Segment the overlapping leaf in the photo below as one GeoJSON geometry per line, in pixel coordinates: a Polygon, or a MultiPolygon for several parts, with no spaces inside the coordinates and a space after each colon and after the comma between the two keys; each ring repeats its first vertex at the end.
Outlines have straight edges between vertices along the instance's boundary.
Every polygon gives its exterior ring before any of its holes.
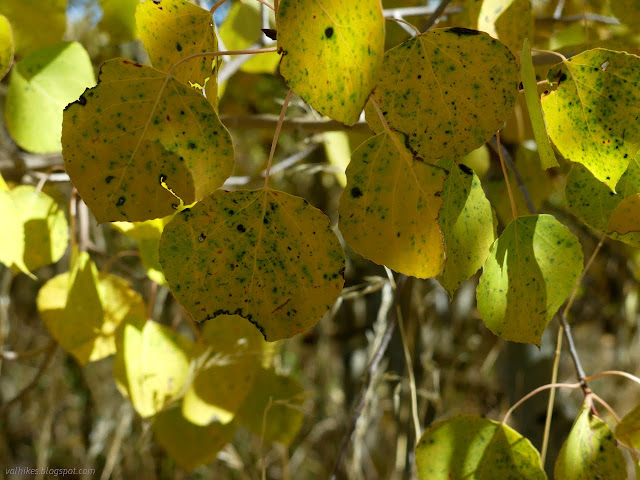
{"type": "Polygon", "coordinates": [[[586,51],[550,69],[547,80],[558,84],[558,89],[541,99],[550,137],[561,154],[570,161],[581,163],[600,181],[606,184],[613,192],[630,161],[640,149],[640,123],[636,120],[640,113],[640,91],[637,86],[640,81],[640,56],[598,48],[586,51]]]}
{"type": "Polygon", "coordinates": [[[551,319],[569,295],[583,267],[583,253],[578,239],[551,215],[531,215],[517,218],[508,225],[492,247],[477,288],[478,309],[486,326],[496,335],[510,341],[531,343],[539,345],[542,334],[551,319]]]}
{"type": "Polygon", "coordinates": [[[527,439],[509,427],[486,418],[474,415],[459,415],[449,419],[436,422],[426,430],[416,447],[416,461],[419,480],[491,480],[498,479],[547,480],[540,461],[540,455],[527,439]]]}
{"type": "Polygon", "coordinates": [[[88,87],[95,85],[93,69],[89,55],[79,43],[71,42],[44,47],[34,51],[18,62],[11,72],[5,114],[7,126],[12,137],[23,149],[38,153],[57,152],[61,150],[61,135],[63,111],[67,104],[75,100],[88,87]]]}
{"type": "Polygon", "coordinates": [[[570,434],[564,443],[558,455],[554,469],[554,477],[562,480],[607,479],[622,479],[627,477],[625,460],[623,454],[617,447],[616,442],[610,429],[602,420],[593,414],[589,404],[585,403],[582,408],[572,427],[570,434]]]}
{"type": "Polygon", "coordinates": [[[14,44],[13,35],[10,23],[4,15],[0,15],[0,80],[4,77],[9,70],[12,64],[14,55],[14,44]]]}
{"type": "MultiPolygon", "coordinates": [[[[516,100],[519,79],[517,65],[513,54],[502,44],[485,33],[462,28],[434,29],[413,38],[386,52],[378,83],[373,95],[390,127],[407,135],[407,143],[418,155],[428,159],[452,158],[464,156],[487,141],[510,116],[516,100]]],[[[367,105],[367,121],[377,133],[381,128],[372,107],[367,105]]]]}
{"type": "Polygon", "coordinates": [[[62,40],[66,27],[66,14],[67,0],[48,0],[44,2],[40,0],[0,0],[0,12],[8,18],[11,23],[16,46],[16,54],[25,55],[38,48],[51,45],[62,40]]]}
{"type": "Polygon", "coordinates": [[[127,42],[133,40],[137,37],[137,32],[135,18],[135,12],[140,0],[100,0],[100,4],[102,9],[102,18],[98,26],[109,34],[110,40],[114,43],[127,42]]]}
{"type": "Polygon", "coordinates": [[[486,32],[492,36],[498,39],[512,51],[515,55],[519,57],[524,38],[533,38],[533,20],[530,0],[484,0],[478,14],[478,29],[486,32]]]}
{"type": "Polygon", "coordinates": [[[384,52],[384,20],[380,0],[361,0],[357,2],[347,2],[339,0],[280,0],[277,15],[277,42],[282,55],[280,72],[293,90],[319,112],[348,125],[356,122],[375,83],[384,52]]]}
{"type": "Polygon", "coordinates": [[[622,235],[633,232],[640,232],[640,194],[634,194],[625,198],[620,202],[612,213],[608,223],[607,230],[610,232],[614,232],[622,235]]]}
{"type": "Polygon", "coordinates": [[[326,217],[305,200],[282,192],[264,188],[256,191],[217,192],[194,206],[181,212],[165,227],[160,244],[160,262],[171,289],[178,300],[198,322],[213,319],[223,314],[237,314],[252,322],[269,342],[290,337],[303,332],[317,323],[337,298],[343,286],[344,252],[326,217]]]}
{"type": "Polygon", "coordinates": [[[621,422],[615,427],[615,436],[627,445],[639,450],[640,450],[640,403],[633,410],[623,417],[621,422]]]}
{"type": "Polygon", "coordinates": [[[103,64],[98,86],[87,91],[65,110],[62,136],[64,160],[67,171],[84,200],[100,222],[120,220],[139,221],[166,216],[174,212],[183,203],[188,205],[214,192],[230,174],[233,168],[233,149],[230,135],[207,100],[199,93],[174,79],[168,79],[165,73],[125,59],[114,59],[103,64]]]}
{"type": "Polygon", "coordinates": [[[406,147],[400,134],[385,132],[371,138],[355,150],[346,172],[347,185],[340,199],[340,229],[346,241],[356,252],[373,261],[408,275],[424,278],[436,276],[442,271],[444,260],[444,250],[443,237],[437,222],[438,214],[443,203],[441,195],[447,170],[435,166],[412,154],[406,147]]]}

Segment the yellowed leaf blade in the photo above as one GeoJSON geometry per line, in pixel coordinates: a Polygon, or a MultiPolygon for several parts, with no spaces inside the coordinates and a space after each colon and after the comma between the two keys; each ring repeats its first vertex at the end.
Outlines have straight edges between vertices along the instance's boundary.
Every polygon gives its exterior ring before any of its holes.
{"type": "Polygon", "coordinates": [[[347,2],[340,0],[280,0],[277,15],[277,43],[283,54],[279,71],[292,89],[319,112],[350,126],[356,122],[374,86],[384,53],[384,39],[385,25],[380,0],[360,0],[356,2],[347,2]]]}
{"type": "Polygon", "coordinates": [[[39,0],[0,0],[0,11],[11,22],[16,48],[16,53],[22,56],[38,48],[51,45],[61,40],[65,32],[66,26],[66,14],[67,0],[49,0],[45,1],[39,0]]]}
{"type": "Polygon", "coordinates": [[[100,5],[102,9],[102,18],[98,26],[102,30],[108,32],[111,43],[118,43],[131,41],[137,38],[137,32],[135,18],[135,12],[140,0],[100,0],[100,5]]]}
{"type": "Polygon", "coordinates": [[[615,427],[615,435],[623,442],[627,445],[631,446],[636,449],[640,450],[640,403],[633,410],[623,417],[621,422],[615,427]]]}
{"type": "Polygon", "coordinates": [[[625,198],[620,202],[611,215],[607,229],[610,232],[614,232],[623,235],[632,232],[640,232],[640,194],[635,194],[625,198]]]}
{"type": "Polygon", "coordinates": [[[98,85],[85,93],[65,110],[62,137],[66,170],[86,203],[100,222],[121,220],[140,221],[171,215],[180,205],[180,200],[188,205],[210,194],[222,185],[233,169],[233,148],[230,135],[207,100],[197,92],[173,79],[167,80],[163,72],[123,59],[114,59],[103,64],[98,85]]]}
{"type": "Polygon", "coordinates": [[[0,190],[0,218],[2,218],[2,235],[0,235],[0,262],[8,267],[14,266],[25,273],[29,274],[29,270],[24,263],[23,256],[25,239],[22,218],[11,197],[10,193],[7,191],[0,190]]]}
{"type": "Polygon", "coordinates": [[[354,151],[347,172],[347,185],[340,199],[340,229],[348,245],[365,258],[404,274],[421,278],[434,277],[442,271],[444,260],[444,246],[442,233],[436,220],[443,202],[441,194],[446,176],[446,170],[436,167],[413,155],[404,145],[403,136],[395,133],[382,133],[369,139],[354,151]]]}
{"type": "Polygon", "coordinates": [[[532,38],[533,28],[533,19],[531,11],[531,0],[484,0],[478,15],[478,29],[486,32],[507,46],[516,57],[520,56],[521,46],[525,38],[532,38]]]}
{"type": "Polygon", "coordinates": [[[181,212],[165,227],[160,244],[160,262],[171,289],[178,300],[198,322],[214,319],[223,314],[237,314],[252,322],[269,341],[287,338],[303,332],[317,323],[337,298],[343,286],[344,252],[330,226],[328,218],[304,199],[270,189],[251,191],[217,192],[194,206],[181,212]]]}
{"type": "Polygon", "coordinates": [[[0,79],[2,79],[10,69],[13,62],[14,52],[14,43],[12,30],[8,19],[4,15],[0,15],[0,79]]]}

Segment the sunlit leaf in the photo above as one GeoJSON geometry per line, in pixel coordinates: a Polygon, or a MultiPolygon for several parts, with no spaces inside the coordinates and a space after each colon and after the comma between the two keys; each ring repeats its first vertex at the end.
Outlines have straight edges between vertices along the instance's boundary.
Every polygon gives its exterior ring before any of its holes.
{"type": "Polygon", "coordinates": [[[196,91],[156,70],[125,59],[114,59],[103,64],[98,85],[85,93],[65,110],[62,137],[65,166],[74,184],[99,222],[120,220],[139,221],[171,215],[180,205],[180,199],[187,205],[205,197],[220,187],[233,170],[233,149],[230,135],[207,100],[196,91]]]}
{"type": "Polygon", "coordinates": [[[347,170],[347,185],[340,199],[340,229],[348,245],[364,257],[402,273],[421,278],[434,277],[442,271],[444,260],[444,246],[442,233],[436,221],[443,202],[441,195],[447,171],[435,166],[412,154],[405,146],[402,135],[394,133],[382,133],[369,139],[355,150],[347,170]]]}
{"type": "Polygon", "coordinates": [[[627,168],[629,162],[640,149],[640,124],[636,119],[640,113],[640,91],[637,87],[640,76],[640,56],[598,48],[586,51],[549,69],[548,81],[557,83],[558,89],[543,97],[542,104],[550,137],[561,154],[570,161],[583,164],[599,180],[607,185],[612,191],[627,168]]]}
{"type": "Polygon", "coordinates": [[[571,432],[561,448],[556,461],[554,471],[554,478],[568,480],[601,479],[622,479],[627,478],[625,460],[622,452],[618,449],[613,435],[606,423],[592,413],[589,403],[585,403],[582,408],[572,427],[571,432]]]}
{"type": "MultiPolygon", "coordinates": [[[[378,83],[372,96],[379,105],[390,127],[407,135],[407,144],[423,158],[432,159],[461,157],[482,145],[498,130],[509,117],[515,104],[519,79],[517,64],[513,55],[505,46],[485,33],[462,28],[434,29],[413,38],[386,52],[378,83]]],[[[372,107],[367,105],[367,120],[376,132],[381,131],[372,107]]]]}
{"type": "Polygon", "coordinates": [[[582,249],[577,238],[551,215],[531,215],[517,218],[508,225],[492,247],[477,288],[478,309],[486,326],[496,335],[510,341],[531,343],[539,345],[542,334],[551,319],[569,295],[583,267],[582,249]]]}
{"type": "Polygon", "coordinates": [[[325,132],[323,135],[323,144],[325,153],[330,164],[336,168],[341,173],[336,173],[336,177],[340,185],[344,188],[347,183],[346,176],[344,172],[349,164],[352,151],[350,145],[349,138],[346,132],[334,131],[336,132],[325,132]]]}
{"type": "Polygon", "coordinates": [[[181,212],[165,227],[160,246],[160,262],[171,289],[178,300],[199,323],[224,314],[237,314],[252,322],[269,341],[287,338],[303,332],[317,323],[337,298],[343,286],[344,252],[326,217],[305,200],[282,192],[263,188],[253,191],[217,192],[194,206],[181,212]]]}
{"type": "Polygon", "coordinates": [[[11,67],[13,61],[14,51],[14,44],[13,35],[10,23],[6,17],[0,14],[0,80],[4,77],[11,67]]]}
{"type": "Polygon", "coordinates": [[[478,15],[478,29],[486,32],[492,36],[498,39],[511,50],[513,54],[519,57],[524,39],[533,37],[533,18],[531,12],[531,0],[484,0],[478,15]]]}
{"type": "Polygon", "coordinates": [[[100,4],[102,8],[102,18],[98,26],[109,34],[111,42],[116,43],[127,42],[133,40],[137,37],[137,32],[135,18],[135,12],[140,0],[100,0],[100,4]]]}
{"type": "Polygon", "coordinates": [[[67,0],[0,0],[0,12],[8,18],[12,26],[16,47],[16,54],[24,55],[38,48],[51,45],[61,40],[66,28],[66,14],[67,0]]]}
{"type": "Polygon", "coordinates": [[[375,84],[384,53],[384,42],[385,22],[379,0],[362,0],[355,2],[347,2],[340,0],[280,0],[277,15],[277,42],[282,54],[280,72],[292,89],[309,104],[321,113],[348,125],[352,125],[357,121],[366,101],[375,84]]]}
{"type": "Polygon", "coordinates": [[[12,137],[23,149],[38,153],[57,152],[61,150],[61,135],[63,111],[67,104],[75,100],[88,87],[96,84],[93,69],[89,55],[79,43],[73,42],[47,46],[32,52],[16,64],[11,73],[7,94],[5,115],[7,126],[12,137]]]}
{"type": "Polygon", "coordinates": [[[627,445],[631,446],[636,449],[640,450],[640,403],[633,410],[623,417],[621,422],[615,427],[615,436],[627,445]]]}
{"type": "MultiPolygon", "coordinates": [[[[25,239],[22,217],[13,200],[9,191],[0,188],[0,217],[2,220],[2,235],[0,235],[0,262],[8,267],[14,265],[23,272],[28,273],[30,272],[24,263],[23,256],[25,239]]],[[[6,186],[1,176],[0,177],[0,182],[6,186]]]]}
{"type": "Polygon", "coordinates": [[[622,235],[632,232],[640,232],[640,194],[635,194],[625,198],[620,202],[612,213],[608,224],[607,229],[610,232],[615,232],[622,235]]]}
{"type": "Polygon", "coordinates": [[[416,461],[419,480],[490,480],[499,479],[546,480],[546,475],[542,468],[539,454],[529,441],[510,427],[489,419],[475,415],[460,415],[436,422],[429,426],[416,446],[416,461]]]}

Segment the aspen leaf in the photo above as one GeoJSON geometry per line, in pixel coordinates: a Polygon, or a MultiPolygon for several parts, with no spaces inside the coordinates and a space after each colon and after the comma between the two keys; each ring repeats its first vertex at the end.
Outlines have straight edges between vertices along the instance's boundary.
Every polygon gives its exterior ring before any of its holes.
{"type": "Polygon", "coordinates": [[[350,145],[349,137],[346,132],[335,131],[333,132],[325,132],[323,135],[323,143],[324,149],[328,162],[337,169],[336,178],[338,182],[343,188],[346,187],[347,181],[345,173],[344,173],[350,161],[351,153],[352,153],[350,145]]]}
{"type": "Polygon", "coordinates": [[[304,401],[304,392],[302,386],[293,378],[277,374],[273,369],[261,369],[257,374],[251,390],[236,415],[238,423],[257,435],[263,436],[263,442],[277,442],[288,445],[292,442],[300,429],[305,416],[301,409],[304,401]]]}
{"type": "Polygon", "coordinates": [[[160,262],[170,287],[177,299],[198,322],[214,319],[221,314],[237,314],[253,323],[269,341],[292,337],[315,325],[328,310],[340,293],[344,282],[343,276],[345,257],[337,237],[331,229],[328,218],[304,199],[282,192],[264,188],[252,191],[217,192],[194,206],[177,214],[164,230],[160,245],[160,262]]]}
{"type": "Polygon", "coordinates": [[[437,278],[451,298],[457,288],[480,269],[487,259],[491,247],[496,237],[496,221],[491,205],[485,195],[479,179],[471,169],[464,164],[446,160],[440,160],[438,165],[449,170],[442,193],[443,205],[438,217],[438,223],[442,231],[446,255],[443,273],[437,278]]]}
{"type": "Polygon", "coordinates": [[[531,51],[528,38],[525,38],[523,45],[521,59],[521,77],[524,88],[524,93],[534,135],[538,149],[541,164],[543,169],[546,169],[558,166],[549,138],[542,110],[541,101],[538,93],[534,67],[532,62],[531,51]]]}
{"type": "Polygon", "coordinates": [[[60,152],[61,148],[60,138],[61,134],[63,111],[67,104],[75,100],[87,87],[95,85],[93,69],[89,55],[78,42],[70,42],[44,47],[32,52],[16,64],[11,73],[7,95],[5,117],[9,132],[18,145],[26,150],[38,153],[60,152]]]}
{"type": "MultiPolygon", "coordinates": [[[[386,52],[378,83],[372,95],[382,111],[387,122],[391,128],[407,135],[407,142],[418,155],[428,159],[452,158],[464,156],[490,139],[510,116],[516,101],[519,80],[518,69],[514,56],[504,45],[482,32],[457,27],[432,30],[413,38],[386,52]]],[[[372,107],[367,105],[367,122],[375,117],[372,107]]],[[[370,124],[376,133],[381,131],[374,121],[370,124]]]]}
{"type": "Polygon", "coordinates": [[[195,425],[184,418],[179,407],[174,407],[161,412],[155,417],[152,426],[155,437],[158,442],[176,462],[180,467],[189,472],[193,470],[200,465],[208,463],[214,460],[219,450],[232,440],[236,429],[235,423],[224,425],[214,422],[206,426],[195,425]]]}
{"type": "Polygon", "coordinates": [[[542,334],[551,319],[568,296],[583,267],[583,253],[578,239],[551,215],[534,215],[520,217],[510,223],[492,246],[490,255],[485,264],[477,289],[478,308],[485,324],[494,334],[506,340],[539,345],[542,334]]]}
{"type": "Polygon", "coordinates": [[[302,98],[321,113],[350,126],[356,122],[375,84],[384,53],[385,22],[380,0],[361,0],[357,2],[347,2],[339,0],[280,0],[277,15],[277,43],[282,55],[280,72],[290,87],[302,98]]]}
{"type": "Polygon", "coordinates": [[[521,52],[521,48],[524,38],[533,38],[533,20],[530,0],[484,0],[478,14],[478,24],[477,28],[500,40],[500,42],[509,48],[513,54],[519,57],[521,52]]]}
{"type": "Polygon", "coordinates": [[[100,0],[100,4],[102,9],[102,18],[98,26],[109,34],[111,42],[116,43],[126,42],[134,40],[137,36],[135,16],[135,12],[140,0],[100,0]]]}
{"type": "Polygon", "coordinates": [[[546,480],[547,476],[541,466],[540,455],[528,440],[510,427],[489,419],[475,415],[460,415],[436,422],[429,426],[418,443],[415,450],[418,475],[418,480],[483,480],[506,479],[533,480],[546,480]]]}
{"type": "Polygon", "coordinates": [[[610,232],[614,232],[623,235],[632,232],[640,232],[640,194],[634,194],[623,199],[618,205],[612,213],[608,225],[607,230],[610,232]]]}
{"type": "Polygon", "coordinates": [[[171,329],[150,320],[144,321],[138,315],[123,323],[116,333],[116,345],[117,351],[114,361],[114,376],[121,390],[126,393],[137,412],[144,418],[154,415],[167,407],[183,393],[183,387],[189,376],[192,343],[171,329]]]}
{"type": "Polygon", "coordinates": [[[191,422],[200,425],[207,425],[213,421],[226,424],[231,421],[249,392],[261,362],[261,348],[264,341],[257,329],[240,316],[222,315],[204,325],[200,339],[194,347],[194,355],[200,365],[196,370],[193,380],[183,399],[182,410],[184,417],[191,422]]]}
{"type": "Polygon", "coordinates": [[[599,48],[586,51],[549,69],[548,80],[558,84],[557,90],[542,98],[542,105],[550,137],[561,154],[570,161],[583,164],[596,178],[615,192],[615,187],[631,160],[640,149],[640,124],[636,119],[640,113],[640,91],[637,87],[640,58],[634,55],[599,48]],[[585,135],[576,135],[576,132],[585,132],[585,135]]]}
{"type": "Polygon", "coordinates": [[[138,241],[138,246],[141,262],[147,271],[147,275],[151,280],[160,285],[167,285],[166,279],[164,276],[159,260],[159,247],[160,235],[156,238],[152,239],[144,239],[138,241]]]}
{"type": "Polygon", "coordinates": [[[23,260],[24,244],[24,230],[21,215],[13,201],[9,192],[0,189],[0,218],[2,218],[2,235],[0,235],[0,262],[8,267],[14,266],[29,275],[29,271],[23,260]]]}
{"type": "Polygon", "coordinates": [[[62,40],[66,27],[66,14],[67,0],[49,0],[45,1],[39,0],[0,0],[0,11],[11,23],[16,46],[16,53],[22,56],[38,48],[51,45],[62,40]]]}
{"type": "MultiPolygon", "coordinates": [[[[136,14],[136,22],[138,27],[140,38],[155,68],[162,71],[169,71],[174,64],[191,55],[204,52],[213,52],[218,50],[212,17],[209,11],[199,7],[185,0],[164,0],[160,1],[146,0],[137,7],[136,14]]],[[[204,56],[189,60],[177,67],[172,76],[187,85],[191,84],[200,88],[204,87],[205,83],[212,75],[215,66],[219,61],[218,57],[204,56]]]]}
{"type": "Polygon", "coordinates": [[[0,80],[4,77],[11,67],[14,55],[14,41],[11,26],[8,20],[4,15],[0,15],[0,80]]]}
{"type": "Polygon", "coordinates": [[[341,196],[339,211],[340,217],[339,226],[347,244],[364,257],[402,273],[420,278],[434,277],[442,271],[444,260],[444,250],[443,237],[437,222],[438,214],[443,203],[441,195],[447,171],[435,166],[412,154],[406,147],[400,134],[388,132],[372,137],[355,150],[346,171],[347,185],[341,196]]]}
{"type": "Polygon", "coordinates": [[[615,435],[624,443],[640,451],[640,403],[633,410],[623,417],[621,422],[615,427],[615,435]]]}
{"type": "Polygon", "coordinates": [[[171,215],[182,203],[189,204],[210,194],[220,186],[233,171],[233,148],[230,135],[207,100],[196,91],[153,68],[123,59],[114,59],[103,64],[98,85],[85,93],[65,110],[62,138],[66,170],[85,201],[99,222],[122,220],[140,221],[171,215]]]}
{"type": "Polygon", "coordinates": [[[625,460],[623,454],[618,448],[613,435],[606,423],[592,413],[589,404],[585,403],[574,423],[568,437],[562,446],[555,463],[554,472],[554,478],[567,480],[610,479],[622,479],[627,477],[625,460]]]}
{"type": "Polygon", "coordinates": [[[78,254],[70,271],[53,277],[40,289],[37,299],[38,310],[43,321],[55,339],[64,349],[75,357],[81,365],[107,357],[115,352],[115,331],[128,315],[145,316],[145,305],[140,295],[132,289],[127,282],[113,275],[98,272],[95,265],[86,253],[82,252],[78,254]]]}

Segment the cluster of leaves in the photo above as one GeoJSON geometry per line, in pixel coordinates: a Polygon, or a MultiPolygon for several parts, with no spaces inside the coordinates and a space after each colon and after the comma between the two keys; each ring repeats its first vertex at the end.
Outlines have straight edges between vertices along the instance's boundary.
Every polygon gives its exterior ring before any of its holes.
{"type": "MultiPolygon", "coordinates": [[[[295,380],[278,375],[272,366],[270,342],[290,338],[313,327],[339,298],[344,282],[345,252],[327,217],[304,199],[269,187],[253,190],[220,190],[235,166],[232,138],[218,116],[218,45],[210,12],[183,0],[148,0],[136,7],[135,23],[117,34],[127,39],[136,29],[153,66],[117,57],[102,64],[96,86],[88,55],[78,43],[51,44],[51,37],[21,40],[20,8],[8,0],[1,0],[2,72],[11,65],[14,50],[24,57],[12,68],[6,107],[7,127],[18,145],[34,153],[62,150],[67,174],[98,222],[108,222],[137,241],[151,279],[167,286],[191,317],[204,324],[195,343],[150,319],[140,296],[122,279],[98,270],[87,253],[72,249],[71,269],[43,285],[37,307],[53,338],[82,364],[115,354],[114,375],[118,387],[142,417],[154,417],[153,428],[159,442],[188,470],[211,459],[241,424],[268,441],[291,442],[301,423],[302,388],[295,380]],[[51,126],[43,136],[42,121],[51,126]]],[[[539,152],[540,169],[559,167],[554,150],[574,164],[565,180],[568,209],[592,229],[633,246],[640,247],[640,56],[601,48],[587,50],[552,67],[547,74],[549,88],[540,99],[529,44],[533,22],[529,0],[468,2],[458,26],[428,30],[385,52],[385,22],[380,1],[330,2],[279,0],[275,20],[280,72],[293,92],[320,113],[349,126],[357,123],[363,110],[374,134],[352,153],[340,202],[338,227],[347,245],[366,259],[408,276],[438,279],[450,296],[481,268],[476,300],[483,322],[498,338],[539,345],[543,332],[571,292],[584,266],[580,240],[551,214],[518,215],[515,202],[500,235],[494,209],[473,169],[465,163],[471,153],[489,141],[511,116],[522,84],[539,152]]],[[[415,450],[420,478],[546,478],[536,449],[507,425],[465,414],[430,425],[415,450]]],[[[36,188],[0,186],[0,207],[11,232],[0,240],[0,262],[28,273],[60,259],[68,242],[66,218],[53,199],[36,188]]],[[[556,462],[556,478],[582,478],[595,471],[604,478],[621,478],[626,465],[608,426],[593,414],[589,396],[556,462]]],[[[624,444],[640,449],[638,407],[620,422],[614,434],[624,444]]],[[[270,52],[249,68],[272,70],[278,57],[270,52]]],[[[231,39],[226,47],[246,48],[254,39],[231,39]]],[[[241,16],[242,3],[231,14],[241,16]]],[[[105,9],[105,22],[113,11],[105,9]]]]}

